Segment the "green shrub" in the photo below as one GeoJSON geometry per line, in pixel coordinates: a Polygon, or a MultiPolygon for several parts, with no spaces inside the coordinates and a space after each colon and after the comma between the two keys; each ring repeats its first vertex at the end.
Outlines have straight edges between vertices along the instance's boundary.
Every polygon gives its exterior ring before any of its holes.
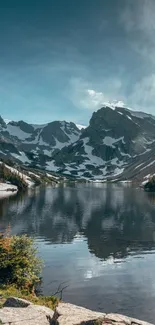
{"type": "Polygon", "coordinates": [[[15,287],[17,286],[11,285],[2,285],[4,286],[0,286],[0,297],[1,295],[0,302],[0,308],[4,306],[3,305],[8,297],[15,297],[25,299],[31,302],[36,305],[42,305],[52,309],[56,309],[55,308],[60,300],[56,297],[52,296],[37,296],[33,294],[28,292],[27,290],[21,289],[20,290],[15,287]]]}
{"type": "Polygon", "coordinates": [[[40,281],[39,277],[41,270],[42,264],[40,260],[36,255],[37,251],[34,245],[33,240],[25,235],[21,236],[17,236],[7,237],[1,236],[0,239],[0,284],[15,284],[17,288],[22,288],[28,290],[28,292],[33,292],[35,285],[40,281]]]}
{"type": "Polygon", "coordinates": [[[145,190],[148,191],[152,192],[155,191],[155,176],[154,176],[148,181],[149,182],[145,184],[144,187],[145,190]]]}

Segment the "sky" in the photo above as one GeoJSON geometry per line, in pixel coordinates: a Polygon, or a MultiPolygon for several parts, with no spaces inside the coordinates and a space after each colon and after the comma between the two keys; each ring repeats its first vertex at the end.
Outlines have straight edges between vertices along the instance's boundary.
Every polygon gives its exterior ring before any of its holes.
{"type": "Polygon", "coordinates": [[[0,116],[10,120],[24,120],[31,123],[44,123],[55,120],[65,120],[87,125],[93,111],[95,111],[105,103],[113,101],[125,106],[155,114],[155,0],[43,0],[0,0],[0,116]]]}

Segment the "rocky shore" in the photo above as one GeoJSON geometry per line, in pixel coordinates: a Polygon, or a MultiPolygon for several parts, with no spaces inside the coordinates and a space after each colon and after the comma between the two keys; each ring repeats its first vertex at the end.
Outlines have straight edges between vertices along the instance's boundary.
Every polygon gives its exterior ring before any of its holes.
{"type": "Polygon", "coordinates": [[[54,311],[46,307],[42,306],[35,305],[30,302],[29,301],[13,297],[7,299],[3,306],[0,310],[0,324],[11,325],[15,324],[16,325],[76,325],[151,325],[149,323],[125,316],[117,314],[107,314],[93,311],[77,306],[67,303],[60,302],[54,311]]]}
{"type": "Polygon", "coordinates": [[[14,185],[6,183],[1,183],[0,181],[0,198],[7,197],[11,195],[16,194],[18,191],[18,187],[14,185]]]}

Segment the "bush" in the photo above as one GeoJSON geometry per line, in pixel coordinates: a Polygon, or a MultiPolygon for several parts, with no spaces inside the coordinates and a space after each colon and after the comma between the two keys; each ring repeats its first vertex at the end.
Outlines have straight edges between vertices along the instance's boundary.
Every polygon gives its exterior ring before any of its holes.
{"type": "Polygon", "coordinates": [[[154,192],[155,190],[155,177],[153,177],[148,181],[149,182],[144,185],[144,189],[147,191],[154,192]]]}
{"type": "Polygon", "coordinates": [[[9,286],[4,285],[2,286],[0,286],[0,308],[2,308],[7,298],[11,297],[15,297],[24,299],[29,301],[36,305],[42,305],[52,309],[56,309],[55,308],[60,300],[56,297],[52,296],[37,296],[31,293],[30,293],[26,290],[20,290],[15,287],[17,286],[11,285],[7,285],[9,286]]]}
{"type": "Polygon", "coordinates": [[[40,281],[39,277],[41,270],[42,264],[40,260],[36,255],[37,251],[34,246],[33,239],[27,237],[26,235],[20,236],[4,237],[3,234],[0,238],[0,283],[4,285],[5,284],[15,284],[17,288],[21,289],[25,289],[29,292],[33,292],[35,285],[40,281]]]}

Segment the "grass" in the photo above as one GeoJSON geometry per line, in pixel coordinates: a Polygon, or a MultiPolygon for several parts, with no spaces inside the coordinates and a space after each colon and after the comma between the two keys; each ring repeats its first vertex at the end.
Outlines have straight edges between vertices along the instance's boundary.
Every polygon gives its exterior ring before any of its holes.
{"type": "Polygon", "coordinates": [[[15,297],[25,299],[37,305],[40,305],[45,306],[53,310],[55,309],[58,304],[59,300],[57,297],[51,296],[36,296],[33,294],[27,293],[29,292],[19,290],[14,286],[8,285],[10,286],[0,286],[0,308],[2,308],[7,298],[11,297],[15,297]]]}

